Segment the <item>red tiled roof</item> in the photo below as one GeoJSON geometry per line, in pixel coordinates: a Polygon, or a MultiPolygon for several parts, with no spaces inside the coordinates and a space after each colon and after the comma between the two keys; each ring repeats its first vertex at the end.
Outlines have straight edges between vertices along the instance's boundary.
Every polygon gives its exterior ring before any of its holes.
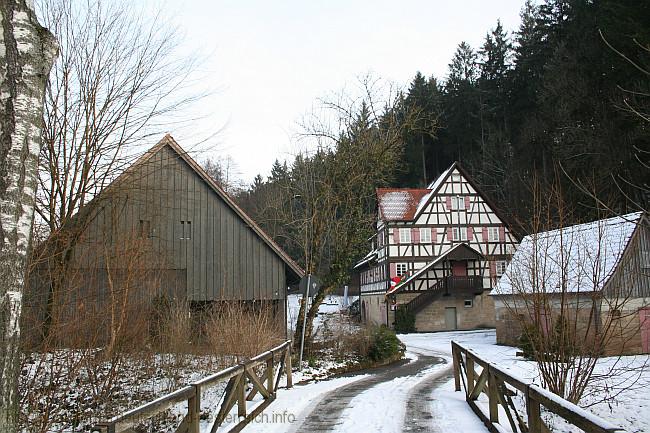
{"type": "Polygon", "coordinates": [[[429,189],[406,189],[384,188],[378,188],[377,192],[379,207],[379,218],[385,221],[407,221],[413,219],[420,202],[431,190],[429,189]]]}

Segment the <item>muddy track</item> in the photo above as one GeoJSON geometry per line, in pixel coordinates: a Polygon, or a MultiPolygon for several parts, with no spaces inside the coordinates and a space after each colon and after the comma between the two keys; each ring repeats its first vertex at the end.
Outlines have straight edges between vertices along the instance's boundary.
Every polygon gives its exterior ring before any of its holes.
{"type": "MultiPolygon", "coordinates": [[[[312,408],[296,431],[301,432],[327,432],[336,431],[337,427],[342,423],[341,416],[344,410],[350,408],[350,402],[361,393],[381,383],[390,381],[396,378],[411,376],[425,375],[425,371],[435,365],[445,362],[440,357],[425,355],[418,355],[418,359],[414,362],[402,361],[388,366],[366,371],[372,375],[367,378],[362,379],[331,391],[323,396],[321,400],[312,408]]],[[[428,399],[427,392],[431,391],[431,384],[438,383],[428,378],[422,380],[429,385],[420,387],[420,382],[409,395],[405,425],[411,417],[425,412],[425,406],[418,404],[415,400],[421,397],[414,392],[420,392],[428,399]]],[[[424,418],[418,418],[417,429],[424,425],[424,418]]],[[[430,425],[427,430],[408,430],[411,431],[431,431],[430,425]]],[[[440,374],[435,374],[434,378],[440,378],[440,374]]]]}

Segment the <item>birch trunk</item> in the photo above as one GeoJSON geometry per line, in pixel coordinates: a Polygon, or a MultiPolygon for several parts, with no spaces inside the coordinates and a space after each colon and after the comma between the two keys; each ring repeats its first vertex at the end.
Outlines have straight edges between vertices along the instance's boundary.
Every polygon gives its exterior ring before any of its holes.
{"type": "Polygon", "coordinates": [[[2,242],[0,246],[0,433],[18,432],[18,393],[20,320],[26,260],[30,241],[37,181],[37,165],[41,142],[42,113],[46,81],[57,51],[56,43],[52,35],[38,23],[33,7],[33,2],[25,0],[0,0],[0,21],[2,25],[0,36],[0,238],[2,242]]]}

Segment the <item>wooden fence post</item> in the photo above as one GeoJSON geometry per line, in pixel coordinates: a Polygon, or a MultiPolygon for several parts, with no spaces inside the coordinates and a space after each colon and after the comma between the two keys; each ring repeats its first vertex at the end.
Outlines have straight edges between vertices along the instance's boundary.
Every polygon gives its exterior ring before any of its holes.
{"type": "Polygon", "coordinates": [[[199,422],[200,416],[200,408],[201,390],[199,385],[193,385],[194,389],[194,395],[188,399],[188,416],[189,422],[188,429],[188,433],[200,433],[200,426],[199,422]]]}
{"type": "Polygon", "coordinates": [[[287,380],[286,385],[287,389],[292,387],[293,386],[292,379],[292,371],[291,350],[291,344],[289,344],[286,349],[286,359],[285,363],[286,367],[287,380]]]}
{"type": "Polygon", "coordinates": [[[467,393],[468,397],[473,391],[475,386],[475,366],[474,359],[468,354],[465,364],[467,383],[467,393]]]}
{"type": "Polygon", "coordinates": [[[459,350],[456,345],[452,341],[452,345],[453,365],[454,375],[455,391],[461,391],[460,376],[461,372],[460,371],[460,364],[459,359],[460,355],[459,350]]]}
{"type": "Polygon", "coordinates": [[[496,376],[492,373],[491,368],[488,364],[484,368],[489,369],[487,370],[488,384],[488,391],[489,411],[489,415],[490,421],[494,423],[498,423],[499,418],[498,413],[498,399],[497,380],[496,376]]]}
{"type": "Polygon", "coordinates": [[[266,362],[267,389],[269,394],[270,395],[274,395],[276,392],[274,388],[274,356],[272,355],[266,362]]]}
{"type": "Polygon", "coordinates": [[[241,378],[237,386],[236,391],[237,395],[238,417],[246,417],[246,397],[245,393],[246,373],[242,371],[241,378]]]}
{"type": "Polygon", "coordinates": [[[529,433],[542,433],[541,426],[542,421],[541,418],[541,414],[540,405],[539,401],[534,400],[530,395],[529,389],[527,386],[525,395],[526,403],[526,409],[528,421],[529,433]]]}

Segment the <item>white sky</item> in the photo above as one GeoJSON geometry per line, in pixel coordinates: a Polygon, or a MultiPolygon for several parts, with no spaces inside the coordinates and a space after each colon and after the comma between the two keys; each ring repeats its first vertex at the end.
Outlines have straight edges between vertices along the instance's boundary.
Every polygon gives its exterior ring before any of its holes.
{"type": "Polygon", "coordinates": [[[498,17],[509,32],[517,28],[523,0],[480,0],[346,1],[338,0],[320,1],[304,0],[300,1],[186,0],[181,5],[168,3],[169,18],[185,36],[184,48],[202,58],[201,73],[203,78],[198,85],[216,91],[196,107],[205,118],[192,122],[191,131],[170,131],[184,147],[192,147],[200,137],[224,127],[218,135],[200,146],[214,156],[230,155],[238,165],[242,179],[249,183],[257,173],[268,176],[273,160],[291,158],[298,148],[294,141],[300,119],[316,102],[317,98],[339,92],[367,73],[406,87],[417,71],[443,79],[455,47],[464,39],[475,48],[481,45],[486,33],[495,26],[498,17]]]}

